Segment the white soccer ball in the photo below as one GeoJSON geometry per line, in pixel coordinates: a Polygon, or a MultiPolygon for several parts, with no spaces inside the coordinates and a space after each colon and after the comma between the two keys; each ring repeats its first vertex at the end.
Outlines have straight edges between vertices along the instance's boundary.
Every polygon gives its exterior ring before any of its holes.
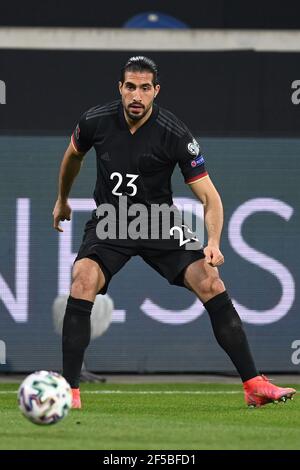
{"type": "Polygon", "coordinates": [[[63,377],[57,373],[46,371],[37,371],[26,377],[20,386],[18,393],[18,399],[19,407],[24,416],[34,423],[44,425],[53,424],[59,421],[66,416],[72,404],[72,396],[71,387],[63,377]]]}

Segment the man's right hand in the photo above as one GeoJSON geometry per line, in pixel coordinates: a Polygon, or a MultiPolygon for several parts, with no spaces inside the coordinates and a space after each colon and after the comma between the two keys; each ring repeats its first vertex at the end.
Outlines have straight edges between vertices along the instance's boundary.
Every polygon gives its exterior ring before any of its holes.
{"type": "Polygon", "coordinates": [[[59,224],[60,221],[71,220],[71,212],[72,212],[71,208],[68,203],[69,202],[62,202],[59,200],[57,200],[53,210],[53,216],[54,220],[53,227],[60,232],[64,232],[62,228],[59,224]]]}

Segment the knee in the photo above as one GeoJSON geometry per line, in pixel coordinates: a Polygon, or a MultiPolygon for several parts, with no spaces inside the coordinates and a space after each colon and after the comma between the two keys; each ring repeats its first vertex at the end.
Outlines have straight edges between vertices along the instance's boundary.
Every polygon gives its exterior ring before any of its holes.
{"type": "Polygon", "coordinates": [[[73,278],[71,289],[71,295],[76,298],[84,299],[94,301],[95,297],[100,289],[104,284],[104,276],[102,280],[97,266],[79,266],[74,269],[73,278]]]}
{"type": "Polygon", "coordinates": [[[218,277],[214,279],[212,279],[211,284],[211,293],[215,296],[225,291],[225,286],[222,280],[218,277]]]}
{"type": "Polygon", "coordinates": [[[225,286],[222,280],[217,276],[210,276],[205,279],[199,282],[197,292],[200,298],[205,302],[206,302],[212,298],[225,291],[225,286]]]}
{"type": "Polygon", "coordinates": [[[84,299],[91,296],[96,295],[96,284],[91,276],[78,274],[73,280],[71,288],[71,295],[76,298],[84,299]]]}

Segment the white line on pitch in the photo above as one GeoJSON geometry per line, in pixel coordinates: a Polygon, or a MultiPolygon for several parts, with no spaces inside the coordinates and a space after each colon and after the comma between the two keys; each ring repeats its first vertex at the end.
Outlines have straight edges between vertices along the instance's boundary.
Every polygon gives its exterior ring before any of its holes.
{"type": "MultiPolygon", "coordinates": [[[[207,395],[230,394],[237,394],[244,393],[241,391],[144,391],[110,390],[102,390],[86,391],[82,390],[80,394],[125,394],[140,395],[138,394],[145,395],[165,395],[163,394],[170,395],[178,395],[182,394],[193,395],[207,395]]],[[[0,391],[0,394],[4,395],[7,394],[16,394],[18,390],[8,390],[6,391],[0,391]]]]}
{"type": "Polygon", "coordinates": [[[230,394],[243,393],[240,391],[138,391],[116,390],[107,390],[99,391],[101,390],[97,390],[95,391],[84,391],[81,393],[94,394],[189,394],[194,395],[192,394],[199,395],[222,394],[230,394]]]}

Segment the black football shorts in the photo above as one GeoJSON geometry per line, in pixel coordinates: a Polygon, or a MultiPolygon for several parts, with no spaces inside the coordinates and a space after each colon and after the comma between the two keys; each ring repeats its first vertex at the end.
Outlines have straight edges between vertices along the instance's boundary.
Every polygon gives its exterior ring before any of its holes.
{"type": "Polygon", "coordinates": [[[97,237],[96,230],[97,220],[93,216],[86,224],[83,239],[77,256],[74,262],[84,258],[92,259],[98,263],[105,276],[105,284],[102,290],[97,294],[105,294],[111,279],[126,263],[133,256],[140,256],[149,265],[165,278],[167,279],[170,284],[185,287],[183,279],[185,268],[193,262],[205,257],[202,247],[198,246],[196,250],[187,250],[184,245],[180,247],[179,239],[172,238],[168,239],[141,239],[135,240],[129,239],[110,239],[102,240],[97,237]]]}

